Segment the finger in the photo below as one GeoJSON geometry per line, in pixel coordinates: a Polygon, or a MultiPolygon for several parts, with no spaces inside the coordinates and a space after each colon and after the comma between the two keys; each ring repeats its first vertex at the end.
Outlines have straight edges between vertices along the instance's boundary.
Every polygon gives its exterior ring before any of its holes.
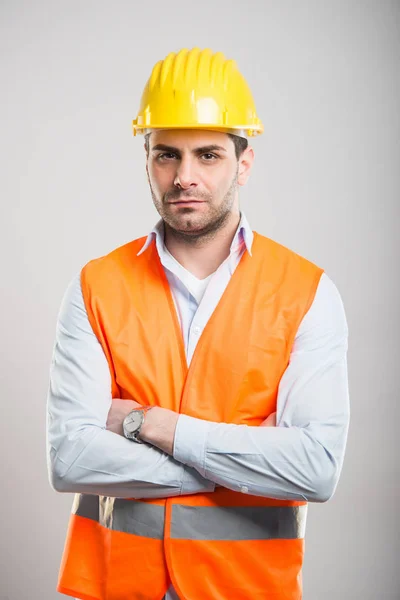
{"type": "Polygon", "coordinates": [[[144,406],[138,402],[134,400],[131,400],[133,407],[134,408],[138,408],[144,406]]]}
{"type": "Polygon", "coordinates": [[[111,409],[113,405],[125,408],[128,406],[132,408],[138,408],[142,406],[140,403],[132,399],[113,398],[111,407],[111,409]]]}
{"type": "Polygon", "coordinates": [[[265,427],[271,427],[271,426],[275,427],[276,425],[276,412],[275,412],[270,415],[260,424],[260,426],[265,427]]]}

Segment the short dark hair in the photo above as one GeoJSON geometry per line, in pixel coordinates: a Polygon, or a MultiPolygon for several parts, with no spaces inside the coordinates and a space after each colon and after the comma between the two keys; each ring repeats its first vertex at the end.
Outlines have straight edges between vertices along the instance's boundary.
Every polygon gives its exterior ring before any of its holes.
{"type": "Polygon", "coordinates": [[[248,139],[243,137],[229,133],[228,134],[228,135],[232,140],[234,144],[235,148],[235,153],[238,161],[243,152],[247,149],[248,145],[248,139]]]}
{"type": "MultiPolygon", "coordinates": [[[[229,133],[227,134],[233,141],[235,148],[235,152],[236,158],[238,161],[242,153],[246,150],[248,146],[248,139],[243,137],[229,133]]],[[[147,156],[149,153],[149,142],[150,132],[144,136],[145,141],[145,145],[147,156]]]]}

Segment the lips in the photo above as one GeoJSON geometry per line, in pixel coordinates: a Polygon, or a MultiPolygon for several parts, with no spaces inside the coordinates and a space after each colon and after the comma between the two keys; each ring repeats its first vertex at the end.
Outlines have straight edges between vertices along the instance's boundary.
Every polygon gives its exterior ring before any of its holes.
{"type": "Polygon", "coordinates": [[[202,200],[190,198],[186,198],[188,199],[178,199],[180,200],[169,202],[172,204],[178,204],[183,203],[181,204],[188,203],[200,203],[205,202],[202,200]]]}

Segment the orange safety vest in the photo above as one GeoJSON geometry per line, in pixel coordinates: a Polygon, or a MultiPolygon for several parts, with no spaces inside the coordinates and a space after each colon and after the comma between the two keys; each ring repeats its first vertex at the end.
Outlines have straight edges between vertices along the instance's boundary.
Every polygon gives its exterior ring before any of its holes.
{"type": "MultiPolygon", "coordinates": [[[[85,265],[81,273],[82,291],[89,319],[107,357],[112,377],[112,396],[160,406],[204,420],[257,426],[276,410],[278,384],[288,364],[295,335],[302,319],[311,305],[323,270],[291,250],[255,232],[251,256],[245,252],[214,312],[201,335],[189,369],[173,298],[154,241],[145,252],[137,256],[146,238],[134,240],[85,265]]],[[[83,494],[75,494],[57,587],[58,592],[87,600],[161,600],[171,582],[181,600],[300,600],[302,596],[302,569],[307,502],[261,497],[218,487],[214,492],[152,500],[127,499],[83,494]]]]}

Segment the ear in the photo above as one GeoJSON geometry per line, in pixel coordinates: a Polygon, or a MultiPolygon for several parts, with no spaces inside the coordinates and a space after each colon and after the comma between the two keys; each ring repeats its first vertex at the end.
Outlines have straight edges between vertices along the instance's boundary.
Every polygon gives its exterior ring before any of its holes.
{"type": "Polygon", "coordinates": [[[248,146],[242,154],[239,159],[238,177],[237,181],[240,186],[245,185],[249,177],[252,166],[254,159],[254,151],[252,147],[248,146]]]}

